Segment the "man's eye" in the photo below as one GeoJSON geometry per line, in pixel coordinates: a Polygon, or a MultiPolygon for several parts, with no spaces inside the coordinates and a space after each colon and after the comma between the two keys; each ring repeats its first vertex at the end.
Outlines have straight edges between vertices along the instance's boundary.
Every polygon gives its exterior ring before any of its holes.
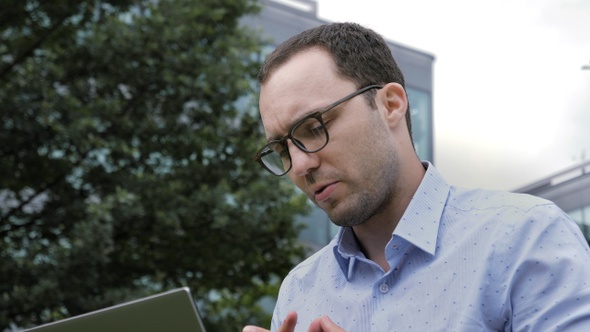
{"type": "Polygon", "coordinates": [[[323,129],[321,125],[317,125],[317,126],[310,128],[310,133],[313,135],[317,135],[322,133],[323,131],[323,129]]]}
{"type": "Polygon", "coordinates": [[[317,122],[312,125],[307,126],[304,131],[303,131],[306,137],[314,137],[318,136],[323,135],[324,131],[323,126],[321,123],[317,122]]]}

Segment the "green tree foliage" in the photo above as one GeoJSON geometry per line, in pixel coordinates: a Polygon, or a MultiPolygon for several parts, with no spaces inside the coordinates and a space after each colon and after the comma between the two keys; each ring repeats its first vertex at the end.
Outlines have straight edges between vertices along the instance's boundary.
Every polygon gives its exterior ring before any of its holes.
{"type": "Polygon", "coordinates": [[[259,40],[237,23],[242,15],[257,12],[256,3],[248,0],[16,0],[0,2],[0,269],[0,331],[10,326],[26,327],[82,313],[179,286],[190,286],[211,331],[237,331],[246,323],[268,324],[268,314],[259,307],[261,299],[276,295],[278,281],[303,253],[296,243],[297,230],[293,216],[306,210],[305,199],[283,180],[265,174],[251,159],[256,146],[260,144],[260,126],[253,108],[255,91],[253,78],[258,66],[259,40]]]}

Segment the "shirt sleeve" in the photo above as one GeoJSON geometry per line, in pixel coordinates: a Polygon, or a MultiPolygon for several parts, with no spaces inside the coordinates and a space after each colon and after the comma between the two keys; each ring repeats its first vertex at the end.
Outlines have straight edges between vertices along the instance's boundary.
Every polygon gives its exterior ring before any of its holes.
{"type": "Polygon", "coordinates": [[[518,331],[590,331],[590,248],[579,228],[571,218],[554,204],[547,204],[532,208],[527,215],[528,219],[514,225],[503,243],[504,249],[499,258],[505,261],[504,280],[503,290],[508,303],[506,307],[507,330],[518,331]]]}
{"type": "Polygon", "coordinates": [[[281,322],[279,318],[279,308],[280,307],[276,306],[273,312],[270,331],[272,332],[276,332],[280,326],[281,324],[281,322]]]}
{"type": "Polygon", "coordinates": [[[281,284],[279,291],[277,302],[273,311],[270,332],[277,332],[282,323],[286,315],[286,312],[288,312],[288,308],[283,308],[287,305],[282,302],[285,302],[286,294],[291,286],[290,284],[292,277],[290,273],[285,278],[281,284]]]}

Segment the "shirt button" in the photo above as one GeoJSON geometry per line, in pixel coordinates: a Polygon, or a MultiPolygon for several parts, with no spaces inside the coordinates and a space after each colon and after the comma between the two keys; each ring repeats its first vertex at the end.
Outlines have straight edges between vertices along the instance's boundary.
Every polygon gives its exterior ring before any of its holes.
{"type": "Polygon", "coordinates": [[[379,289],[381,293],[387,293],[389,289],[388,285],[385,283],[384,283],[380,285],[379,289]]]}

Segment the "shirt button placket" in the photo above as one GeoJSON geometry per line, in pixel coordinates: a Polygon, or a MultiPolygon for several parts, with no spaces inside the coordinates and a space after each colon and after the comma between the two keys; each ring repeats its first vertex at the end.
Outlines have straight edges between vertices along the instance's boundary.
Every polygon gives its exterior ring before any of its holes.
{"type": "Polygon", "coordinates": [[[382,283],[379,287],[380,292],[384,294],[388,292],[389,291],[389,287],[387,283],[382,283]]]}

